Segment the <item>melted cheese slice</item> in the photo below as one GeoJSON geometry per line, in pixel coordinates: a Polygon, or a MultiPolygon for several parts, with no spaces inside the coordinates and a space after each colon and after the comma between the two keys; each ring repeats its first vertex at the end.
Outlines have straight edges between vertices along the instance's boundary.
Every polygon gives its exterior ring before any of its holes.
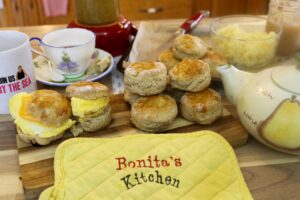
{"type": "Polygon", "coordinates": [[[30,121],[36,122],[42,124],[42,122],[38,119],[29,114],[27,108],[30,103],[32,100],[32,96],[30,94],[24,93],[25,94],[21,96],[22,100],[19,112],[19,116],[21,116],[21,117],[30,121]]]}

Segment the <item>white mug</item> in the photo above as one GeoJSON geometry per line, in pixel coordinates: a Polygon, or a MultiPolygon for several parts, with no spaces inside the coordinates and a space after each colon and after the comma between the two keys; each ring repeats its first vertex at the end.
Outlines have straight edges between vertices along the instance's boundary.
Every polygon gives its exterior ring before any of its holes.
{"type": "Polygon", "coordinates": [[[10,97],[17,93],[22,92],[31,92],[36,90],[36,82],[33,69],[31,49],[29,39],[27,35],[21,32],[15,31],[0,31],[0,114],[8,114],[9,110],[8,105],[10,97]]]}
{"type": "Polygon", "coordinates": [[[83,75],[87,69],[93,53],[95,49],[95,34],[89,30],[77,28],[66,28],[64,29],[56,30],[45,34],[42,38],[34,37],[29,40],[38,40],[40,46],[44,53],[40,52],[36,50],[32,49],[33,52],[38,54],[50,60],[53,69],[63,75],[67,78],[75,78],[79,77],[83,75]]]}

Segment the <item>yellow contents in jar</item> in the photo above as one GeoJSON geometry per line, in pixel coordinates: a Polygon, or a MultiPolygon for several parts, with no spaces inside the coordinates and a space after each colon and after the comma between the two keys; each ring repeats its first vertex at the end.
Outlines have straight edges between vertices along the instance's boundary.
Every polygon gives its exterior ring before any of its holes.
{"type": "Polygon", "coordinates": [[[276,36],[275,32],[264,32],[258,31],[248,32],[244,30],[238,25],[229,25],[225,27],[218,30],[216,35],[214,35],[212,39],[215,44],[216,51],[220,53],[228,59],[229,63],[241,68],[248,69],[258,69],[263,67],[271,61],[274,56],[276,48],[278,42],[276,36]]]}

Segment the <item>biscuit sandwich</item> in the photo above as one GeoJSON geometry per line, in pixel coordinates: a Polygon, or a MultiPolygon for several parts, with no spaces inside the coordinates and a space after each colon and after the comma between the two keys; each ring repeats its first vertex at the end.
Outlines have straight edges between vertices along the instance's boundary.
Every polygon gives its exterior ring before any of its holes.
{"type": "Polygon", "coordinates": [[[32,93],[27,93],[23,92],[15,95],[10,99],[9,104],[10,113],[13,118],[17,128],[18,135],[24,142],[29,143],[41,145],[46,145],[55,140],[63,136],[64,132],[75,124],[75,121],[71,120],[71,106],[69,101],[66,97],[59,93],[55,91],[49,90],[38,90],[32,93]]]}
{"type": "Polygon", "coordinates": [[[100,83],[96,82],[85,82],[77,82],[68,86],[66,89],[66,95],[71,99],[71,103],[72,113],[75,118],[77,123],[70,129],[74,136],[78,135],[85,131],[88,132],[92,132],[100,130],[108,126],[111,122],[111,108],[109,104],[109,95],[108,88],[104,85],[100,83]]]}

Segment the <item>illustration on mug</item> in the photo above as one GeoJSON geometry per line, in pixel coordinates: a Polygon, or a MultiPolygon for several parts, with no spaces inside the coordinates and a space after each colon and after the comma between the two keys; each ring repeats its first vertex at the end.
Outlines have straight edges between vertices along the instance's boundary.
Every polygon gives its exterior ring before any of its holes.
{"type": "Polygon", "coordinates": [[[21,65],[19,65],[18,68],[16,75],[16,79],[19,80],[23,79],[26,75],[27,77],[27,74],[21,65]]]}
{"type": "Polygon", "coordinates": [[[71,60],[71,59],[67,52],[63,51],[62,61],[59,65],[59,67],[62,71],[71,72],[75,72],[78,70],[76,69],[78,66],[78,64],[72,61],[71,60]]]}

